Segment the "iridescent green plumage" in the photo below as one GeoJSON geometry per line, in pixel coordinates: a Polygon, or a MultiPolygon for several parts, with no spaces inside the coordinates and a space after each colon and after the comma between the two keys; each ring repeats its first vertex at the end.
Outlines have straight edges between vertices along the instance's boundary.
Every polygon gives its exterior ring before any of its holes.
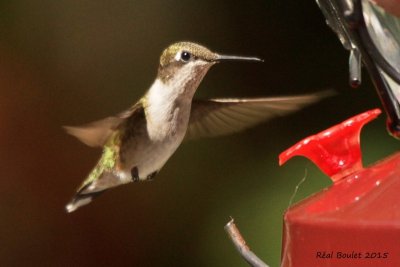
{"type": "Polygon", "coordinates": [[[103,151],[102,155],[100,159],[93,170],[91,171],[86,180],[85,180],[77,191],[81,191],[82,189],[86,187],[94,181],[98,179],[103,173],[108,172],[112,172],[115,167],[117,160],[118,156],[118,152],[115,146],[111,147],[106,145],[103,150],[103,151]]]}

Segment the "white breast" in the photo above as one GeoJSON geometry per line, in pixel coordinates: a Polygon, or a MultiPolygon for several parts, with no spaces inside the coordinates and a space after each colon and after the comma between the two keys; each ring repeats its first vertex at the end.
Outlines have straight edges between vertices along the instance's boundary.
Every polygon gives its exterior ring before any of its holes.
{"type": "Polygon", "coordinates": [[[152,86],[149,91],[146,98],[146,105],[145,109],[147,121],[147,128],[150,139],[154,141],[165,141],[165,139],[173,139],[177,138],[180,142],[185,135],[190,114],[191,103],[191,99],[187,99],[177,90],[166,85],[161,81],[157,79],[152,86]]]}
{"type": "Polygon", "coordinates": [[[153,172],[160,170],[169,158],[176,150],[181,143],[186,133],[190,113],[191,99],[187,101],[180,100],[180,94],[164,85],[161,81],[156,80],[148,92],[146,96],[144,105],[147,123],[147,129],[148,139],[139,150],[140,152],[136,151],[134,156],[132,154],[133,161],[125,171],[126,175],[130,177],[130,169],[135,166],[138,167],[140,179],[144,179],[153,172]]]}

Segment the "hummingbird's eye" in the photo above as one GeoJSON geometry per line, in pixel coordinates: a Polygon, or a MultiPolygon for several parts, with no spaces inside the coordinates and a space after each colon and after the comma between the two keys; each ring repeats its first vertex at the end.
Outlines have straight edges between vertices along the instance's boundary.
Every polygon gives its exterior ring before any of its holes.
{"type": "Polygon", "coordinates": [[[191,59],[192,56],[191,53],[190,53],[186,51],[182,51],[181,53],[181,57],[180,55],[182,61],[187,62],[191,59]]]}

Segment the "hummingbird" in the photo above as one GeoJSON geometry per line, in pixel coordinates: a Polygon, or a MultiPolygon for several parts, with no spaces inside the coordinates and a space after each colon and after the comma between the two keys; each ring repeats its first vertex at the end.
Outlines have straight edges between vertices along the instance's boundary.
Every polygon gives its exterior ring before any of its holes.
{"type": "Polygon", "coordinates": [[[161,55],[156,79],[143,97],[124,112],[80,127],[64,127],[69,134],[73,135],[88,146],[103,148],[100,159],[78,189],[72,199],[66,206],[67,212],[72,212],[82,206],[87,204],[100,194],[109,189],[132,182],[152,180],[179,146],[184,139],[191,139],[226,135],[243,130],[263,121],[290,113],[319,100],[324,96],[320,93],[300,96],[237,99],[233,98],[201,100],[192,99],[200,83],[208,71],[214,64],[225,61],[245,61],[262,62],[260,58],[218,54],[201,45],[190,42],[177,42],[166,48],[161,55]]]}

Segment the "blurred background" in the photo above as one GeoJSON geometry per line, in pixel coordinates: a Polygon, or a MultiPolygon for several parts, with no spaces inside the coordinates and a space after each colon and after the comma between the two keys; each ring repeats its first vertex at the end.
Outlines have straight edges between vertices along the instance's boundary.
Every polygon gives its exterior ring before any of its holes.
{"type": "MultiPolygon", "coordinates": [[[[296,186],[307,172],[306,179],[295,196],[297,201],[329,185],[331,181],[306,159],[295,158],[282,167],[278,166],[278,154],[303,138],[369,109],[381,106],[365,71],[361,88],[355,90],[348,86],[348,54],[327,26],[315,1],[297,1],[259,0],[237,3],[230,1],[154,1],[117,0],[113,1],[43,1],[16,0],[0,1],[0,266],[247,266],[238,255],[222,227],[233,217],[253,251],[272,266],[279,266],[281,245],[282,217],[296,186]],[[171,43],[183,40],[195,41],[221,53],[264,57],[264,64],[228,63],[215,65],[201,84],[196,97],[251,97],[302,94],[333,87],[338,95],[292,115],[274,120],[233,136],[184,143],[165,166],[153,182],[128,185],[108,192],[75,213],[67,214],[63,208],[99,157],[101,150],[87,147],[63,131],[61,125],[78,125],[118,113],[132,104],[144,93],[154,80],[161,51],[171,43]]],[[[398,150],[400,144],[386,133],[384,114],[379,119],[366,126],[362,134],[364,164],[370,164],[398,150]]]]}

